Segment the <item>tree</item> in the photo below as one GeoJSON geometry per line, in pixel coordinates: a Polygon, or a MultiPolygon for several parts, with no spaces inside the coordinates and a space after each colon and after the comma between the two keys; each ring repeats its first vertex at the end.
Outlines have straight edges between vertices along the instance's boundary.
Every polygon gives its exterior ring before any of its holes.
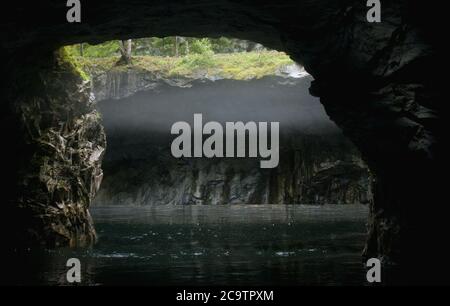
{"type": "Polygon", "coordinates": [[[189,40],[187,39],[185,39],[186,53],[186,55],[189,55],[190,51],[189,46],[189,40]]]}
{"type": "Polygon", "coordinates": [[[174,53],[175,57],[178,57],[179,55],[179,40],[178,36],[175,36],[174,45],[174,53]]]}
{"type": "Polygon", "coordinates": [[[119,41],[119,47],[121,55],[121,57],[117,63],[115,64],[118,65],[128,65],[132,63],[132,40],[130,39],[126,40],[123,40],[119,41]]]}

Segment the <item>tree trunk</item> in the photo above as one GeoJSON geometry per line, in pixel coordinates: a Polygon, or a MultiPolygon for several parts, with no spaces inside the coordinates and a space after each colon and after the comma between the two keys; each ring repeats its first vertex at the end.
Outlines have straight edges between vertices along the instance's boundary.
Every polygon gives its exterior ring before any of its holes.
{"type": "Polygon", "coordinates": [[[175,57],[178,57],[179,55],[178,40],[178,36],[175,36],[174,51],[175,49],[174,54],[175,52],[175,57]]]}
{"type": "Polygon", "coordinates": [[[117,65],[128,65],[132,63],[132,40],[130,39],[126,40],[123,40],[119,41],[119,45],[121,54],[121,58],[119,60],[116,64],[117,65]]]}

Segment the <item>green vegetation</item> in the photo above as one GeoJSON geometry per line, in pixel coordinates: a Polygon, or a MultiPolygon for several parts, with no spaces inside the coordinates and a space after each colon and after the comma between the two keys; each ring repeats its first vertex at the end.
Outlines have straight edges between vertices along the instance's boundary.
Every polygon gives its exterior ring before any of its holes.
{"type": "Polygon", "coordinates": [[[97,75],[111,70],[140,69],[157,74],[165,78],[176,77],[190,78],[213,77],[225,78],[242,80],[256,78],[274,74],[282,67],[294,63],[285,53],[268,50],[261,46],[251,42],[225,38],[212,39],[208,38],[197,38],[167,37],[165,38],[147,38],[133,41],[132,62],[128,65],[118,65],[121,54],[118,41],[107,42],[96,46],[82,44],[83,56],[80,55],[81,45],[69,46],[65,47],[68,54],[75,58],[78,66],[89,75],[97,75]],[[247,52],[250,48],[254,51],[247,52]]]}
{"type": "Polygon", "coordinates": [[[204,55],[194,54],[182,57],[140,56],[133,57],[133,64],[129,66],[115,66],[119,57],[90,58],[86,57],[77,57],[76,59],[85,72],[91,75],[95,75],[103,73],[110,70],[116,70],[127,69],[131,66],[138,69],[142,69],[168,78],[174,77],[197,78],[203,76],[215,76],[225,78],[242,80],[256,78],[275,74],[281,67],[292,64],[294,62],[284,53],[273,51],[262,51],[260,52],[247,52],[224,54],[206,54],[204,55]]]}
{"type": "MultiPolygon", "coordinates": [[[[253,42],[222,37],[220,38],[198,38],[174,36],[172,37],[159,38],[155,37],[136,39],[132,39],[132,47],[131,56],[142,56],[146,55],[161,56],[183,56],[193,54],[218,53],[229,53],[249,51],[256,49],[266,49],[260,45],[253,42]]],[[[120,45],[119,41],[110,41],[95,45],[91,45],[86,43],[69,46],[67,48],[68,52],[73,56],[94,57],[103,57],[120,56],[120,45]]]]}
{"type": "Polygon", "coordinates": [[[67,47],[63,48],[60,48],[58,52],[58,60],[66,64],[81,77],[84,81],[88,81],[90,78],[89,74],[85,69],[85,68],[78,59],[73,56],[70,52],[67,47]]]}
{"type": "Polygon", "coordinates": [[[119,41],[109,41],[104,43],[96,45],[92,45],[85,43],[76,45],[68,46],[66,47],[67,53],[74,57],[82,56],[89,57],[106,57],[111,56],[120,55],[119,50],[119,41]]]}

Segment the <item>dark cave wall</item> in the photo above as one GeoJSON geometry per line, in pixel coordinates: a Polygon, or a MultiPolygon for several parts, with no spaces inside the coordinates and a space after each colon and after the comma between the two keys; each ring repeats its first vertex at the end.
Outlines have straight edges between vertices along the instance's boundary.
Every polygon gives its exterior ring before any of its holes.
{"type": "Polygon", "coordinates": [[[7,123],[15,122],[13,126],[3,126],[2,131],[11,135],[11,142],[6,153],[10,155],[6,161],[9,185],[4,194],[7,201],[4,207],[9,222],[2,221],[2,235],[6,241],[13,240],[15,245],[20,244],[29,245],[40,244],[51,247],[58,246],[88,245],[97,239],[88,208],[102,180],[101,160],[106,146],[105,136],[99,115],[92,104],[88,83],[79,76],[76,68],[62,51],[58,51],[49,56],[41,56],[41,65],[37,67],[29,66],[28,73],[19,75],[20,82],[9,84],[16,94],[10,97],[11,101],[8,111],[4,116],[7,123]]]}
{"type": "MultiPolygon", "coordinates": [[[[39,67],[45,57],[62,44],[144,36],[195,35],[224,35],[257,41],[270,47],[285,50],[296,60],[302,63],[315,79],[311,91],[320,97],[329,115],[358,147],[376,176],[375,199],[369,221],[371,227],[366,252],[366,256],[377,256],[392,262],[401,262],[405,268],[410,262],[419,265],[414,271],[429,275],[448,254],[442,246],[446,234],[445,219],[449,212],[443,202],[445,186],[440,177],[444,177],[442,111],[443,92],[444,58],[437,34],[443,20],[442,15],[434,14],[441,8],[418,1],[382,1],[382,24],[370,24],[365,21],[366,12],[365,1],[354,0],[332,1],[198,1],[194,2],[176,1],[107,1],[84,2],[83,24],[67,24],[65,18],[66,10],[64,2],[14,3],[7,14],[0,22],[1,28],[7,33],[0,43],[0,53],[7,63],[1,68],[12,83],[20,83],[23,79],[9,73],[12,68],[28,76],[31,67],[39,67]],[[23,51],[33,49],[33,56],[23,51]]],[[[14,86],[8,86],[2,103],[16,104],[19,93],[14,86]]],[[[26,164],[16,163],[17,158],[11,153],[8,169],[12,169],[12,178],[18,175],[14,169],[26,169],[26,164]]],[[[7,147],[16,148],[15,140],[26,138],[18,130],[14,137],[5,136],[7,147]]],[[[14,131],[18,119],[13,117],[9,121],[14,131]]],[[[75,229],[69,225],[65,227],[70,233],[75,229]]],[[[35,230],[47,232],[36,224],[35,230]]],[[[32,197],[31,203],[41,202],[32,197]]],[[[44,207],[53,203],[44,201],[44,207]]]]}

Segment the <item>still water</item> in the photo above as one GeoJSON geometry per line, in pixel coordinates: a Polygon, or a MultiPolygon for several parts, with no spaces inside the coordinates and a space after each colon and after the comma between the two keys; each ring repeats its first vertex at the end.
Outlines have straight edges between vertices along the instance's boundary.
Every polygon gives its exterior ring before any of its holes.
{"type": "Polygon", "coordinates": [[[75,257],[81,260],[82,284],[89,285],[256,285],[361,285],[365,283],[365,274],[361,258],[366,230],[367,207],[360,205],[336,205],[314,206],[292,205],[230,205],[226,206],[196,206],[96,207],[91,210],[100,241],[93,248],[78,250],[61,249],[34,254],[16,269],[14,279],[8,279],[16,284],[66,285],[67,258],[75,257]]]}

